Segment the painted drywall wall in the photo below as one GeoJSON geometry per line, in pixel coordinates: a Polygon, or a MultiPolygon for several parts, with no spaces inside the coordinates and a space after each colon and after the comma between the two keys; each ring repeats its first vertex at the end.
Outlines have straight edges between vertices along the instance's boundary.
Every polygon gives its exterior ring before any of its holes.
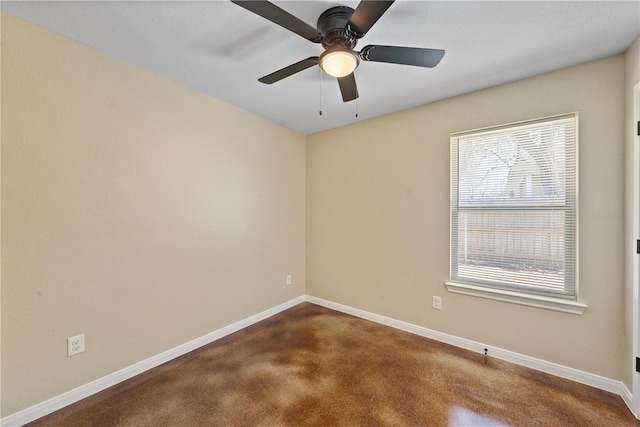
{"type": "Polygon", "coordinates": [[[624,55],[610,58],[465,95],[307,137],[307,294],[439,331],[618,380],[623,379],[624,283],[624,134],[624,55]],[[580,248],[580,301],[589,306],[582,316],[456,294],[448,293],[444,285],[449,273],[449,133],[575,111],[579,112],[580,248]],[[433,295],[442,296],[442,311],[430,308],[433,295]]]}
{"type": "Polygon", "coordinates": [[[637,256],[635,250],[636,239],[640,236],[634,236],[633,229],[633,221],[639,221],[638,217],[633,219],[634,183],[634,168],[633,159],[636,142],[636,129],[634,114],[634,87],[640,83],[640,37],[638,37],[627,50],[625,56],[625,83],[624,87],[625,105],[625,209],[625,227],[626,231],[625,250],[626,265],[625,270],[625,321],[624,360],[625,374],[623,380],[628,389],[632,391],[632,377],[634,369],[633,328],[633,289],[634,285],[633,280],[633,264],[637,256]]]}
{"type": "Polygon", "coordinates": [[[2,29],[2,416],[8,415],[304,294],[305,232],[305,136],[198,93],[153,74],[3,13],[2,29]],[[66,337],[86,333],[86,352],[69,358],[66,353],[66,337]],[[293,274],[293,285],[285,286],[285,275],[293,274]]]}

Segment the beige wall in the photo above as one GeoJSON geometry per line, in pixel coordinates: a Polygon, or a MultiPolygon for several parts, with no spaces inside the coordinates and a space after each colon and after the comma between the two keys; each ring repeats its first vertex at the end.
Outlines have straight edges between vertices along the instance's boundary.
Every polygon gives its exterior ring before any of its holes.
{"type": "MultiPolygon", "coordinates": [[[[633,236],[633,203],[634,197],[633,193],[634,185],[633,181],[634,173],[633,166],[634,147],[636,143],[636,127],[634,115],[634,103],[633,94],[634,88],[640,81],[640,37],[638,37],[628,49],[625,55],[625,83],[624,87],[625,107],[625,184],[626,239],[625,243],[626,255],[625,322],[624,361],[625,371],[624,381],[628,388],[632,390],[633,359],[635,356],[633,346],[633,285],[632,277],[634,260],[637,256],[635,252],[636,239],[640,236],[633,236]]],[[[634,221],[640,221],[637,217],[634,221]]]]}
{"type": "Polygon", "coordinates": [[[530,356],[619,380],[627,374],[623,364],[624,294],[624,132],[624,55],[610,58],[473,93],[307,137],[307,294],[530,356]],[[589,306],[582,316],[449,293],[444,286],[449,270],[449,133],[573,111],[580,112],[580,221],[580,300],[589,306]],[[431,308],[432,295],[443,296],[443,308],[440,312],[431,308]]]}
{"type": "Polygon", "coordinates": [[[304,294],[305,232],[305,136],[296,133],[11,16],[2,13],[2,416],[5,416],[304,294]],[[66,337],[85,332],[87,352],[69,359],[66,354],[66,337]],[[293,286],[285,286],[285,274],[293,274],[293,286]]]}

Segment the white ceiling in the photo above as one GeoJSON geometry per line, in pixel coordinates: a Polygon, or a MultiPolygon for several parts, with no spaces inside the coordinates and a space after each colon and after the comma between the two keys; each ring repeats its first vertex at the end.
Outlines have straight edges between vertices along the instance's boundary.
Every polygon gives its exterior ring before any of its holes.
{"type": "MultiPolygon", "coordinates": [[[[446,53],[440,64],[434,69],[362,61],[356,73],[360,99],[343,104],[336,80],[325,74],[322,78],[318,67],[311,68],[271,85],[258,83],[259,77],[310,56],[319,56],[322,48],[228,1],[25,1],[19,2],[1,1],[2,10],[214,97],[305,134],[332,128],[512,81],[624,52],[640,33],[640,1],[496,1],[418,1],[400,0],[395,2],[357,46],[356,50],[370,44],[380,44],[445,49],[446,53]]],[[[315,27],[318,16],[329,7],[341,4],[355,8],[359,1],[274,1],[277,5],[315,27]]]]}

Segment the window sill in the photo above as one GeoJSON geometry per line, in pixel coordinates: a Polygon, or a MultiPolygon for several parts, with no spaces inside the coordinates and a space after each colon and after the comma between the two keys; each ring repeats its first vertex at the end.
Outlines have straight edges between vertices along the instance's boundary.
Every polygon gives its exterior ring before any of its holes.
{"type": "Polygon", "coordinates": [[[468,284],[450,282],[446,282],[445,284],[449,292],[462,294],[506,302],[546,309],[581,315],[586,310],[587,305],[574,301],[548,297],[522,294],[503,290],[491,289],[468,284]]]}

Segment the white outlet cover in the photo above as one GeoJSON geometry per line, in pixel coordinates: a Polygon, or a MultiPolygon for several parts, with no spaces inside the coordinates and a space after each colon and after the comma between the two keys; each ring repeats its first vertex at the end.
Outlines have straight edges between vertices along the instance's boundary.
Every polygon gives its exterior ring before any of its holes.
{"type": "Polygon", "coordinates": [[[83,334],[82,334],[67,338],[67,348],[69,357],[83,352],[85,351],[85,335],[83,334]]]}

